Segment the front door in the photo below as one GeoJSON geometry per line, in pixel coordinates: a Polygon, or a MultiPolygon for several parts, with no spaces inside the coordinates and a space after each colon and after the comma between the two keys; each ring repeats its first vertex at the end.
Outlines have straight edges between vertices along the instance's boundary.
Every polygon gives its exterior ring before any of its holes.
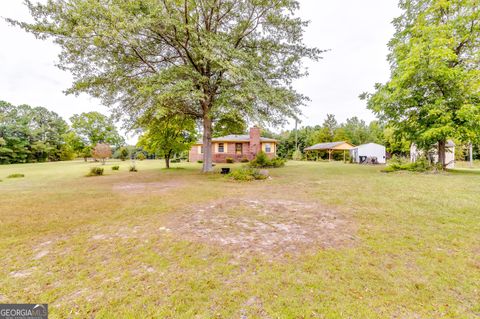
{"type": "Polygon", "coordinates": [[[236,155],[242,155],[243,151],[243,144],[241,143],[236,143],[235,147],[235,151],[236,155]]]}

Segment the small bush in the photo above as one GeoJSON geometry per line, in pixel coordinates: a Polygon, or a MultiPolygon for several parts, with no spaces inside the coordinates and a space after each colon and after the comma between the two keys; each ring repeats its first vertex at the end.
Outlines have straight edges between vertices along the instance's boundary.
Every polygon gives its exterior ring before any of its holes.
{"type": "Polygon", "coordinates": [[[230,157],[227,157],[226,159],[226,163],[230,163],[230,164],[234,163],[234,159],[230,157]]]}
{"type": "Polygon", "coordinates": [[[203,160],[198,160],[197,163],[202,164],[203,164],[203,160]]]}
{"type": "Polygon", "coordinates": [[[86,176],[99,176],[103,175],[104,171],[104,169],[100,167],[93,167],[90,169],[90,173],[86,176]]]}
{"type": "Polygon", "coordinates": [[[248,163],[249,162],[248,158],[245,157],[241,159],[241,163],[248,163]]]}
{"type": "Polygon", "coordinates": [[[144,153],[142,152],[141,152],[137,154],[136,157],[138,160],[142,161],[146,159],[146,157],[144,153]]]}
{"type": "Polygon", "coordinates": [[[129,152],[128,148],[124,147],[121,147],[118,151],[118,156],[122,161],[126,161],[126,160],[129,156],[129,152]]]}
{"type": "Polygon", "coordinates": [[[230,177],[235,180],[240,181],[266,180],[269,176],[267,172],[252,168],[242,168],[237,170],[236,170],[229,174],[230,177]]]}
{"type": "Polygon", "coordinates": [[[401,165],[408,164],[410,163],[409,159],[395,155],[394,154],[388,162],[390,164],[394,164],[401,165]]]}
{"type": "Polygon", "coordinates": [[[116,165],[114,167],[113,165],[111,169],[115,171],[118,171],[120,168],[120,166],[116,165]]]}
{"type": "Polygon", "coordinates": [[[295,161],[301,161],[303,159],[303,155],[301,151],[299,150],[295,150],[297,151],[294,151],[292,155],[292,159],[295,161]]]}
{"type": "Polygon", "coordinates": [[[22,178],[26,176],[24,174],[16,173],[14,174],[8,175],[7,178],[22,178]]]}
{"type": "Polygon", "coordinates": [[[264,151],[260,151],[256,156],[250,163],[251,168],[252,167],[263,168],[269,167],[270,163],[270,160],[264,151]]]}
{"type": "Polygon", "coordinates": [[[280,158],[275,158],[271,160],[271,164],[270,167],[275,168],[277,168],[285,166],[286,161],[284,159],[280,158]]]}
{"type": "Polygon", "coordinates": [[[253,168],[276,168],[283,167],[285,164],[285,160],[277,157],[271,160],[268,157],[264,152],[259,152],[255,158],[255,159],[250,162],[249,166],[253,168]]]}
{"type": "Polygon", "coordinates": [[[180,163],[181,161],[181,159],[179,158],[175,159],[170,160],[171,163],[180,163]]]}
{"type": "Polygon", "coordinates": [[[135,165],[131,165],[129,168],[129,171],[132,172],[138,172],[138,170],[137,170],[135,165]]]}
{"type": "Polygon", "coordinates": [[[420,158],[417,162],[411,163],[404,163],[403,164],[401,160],[394,160],[392,164],[392,161],[387,167],[382,170],[382,172],[388,173],[398,171],[404,171],[421,172],[425,172],[434,168],[431,166],[427,159],[423,158],[421,160],[420,158]]]}

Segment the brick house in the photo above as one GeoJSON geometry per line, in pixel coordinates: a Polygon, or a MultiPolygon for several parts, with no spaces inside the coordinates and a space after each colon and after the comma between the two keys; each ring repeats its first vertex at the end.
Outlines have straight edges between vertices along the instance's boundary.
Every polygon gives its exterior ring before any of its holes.
{"type": "MultiPolygon", "coordinates": [[[[231,135],[215,138],[212,139],[212,150],[213,162],[218,163],[225,163],[227,158],[232,158],[233,160],[238,162],[244,159],[252,160],[260,150],[263,150],[269,158],[274,158],[276,155],[278,141],[274,139],[261,137],[260,128],[256,127],[251,127],[248,135],[231,135]]],[[[203,159],[203,141],[199,141],[194,144],[189,152],[189,162],[196,162],[203,159]]]]}

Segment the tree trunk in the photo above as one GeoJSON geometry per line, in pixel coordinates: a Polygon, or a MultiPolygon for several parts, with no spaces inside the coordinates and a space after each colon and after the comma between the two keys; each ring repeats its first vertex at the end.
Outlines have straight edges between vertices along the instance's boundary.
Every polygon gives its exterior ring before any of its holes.
{"type": "Polygon", "coordinates": [[[444,140],[438,142],[438,163],[441,164],[442,170],[445,170],[446,166],[446,141],[444,140]]]}
{"type": "Polygon", "coordinates": [[[165,164],[167,169],[170,169],[170,158],[169,156],[165,156],[165,164]]]}
{"type": "Polygon", "coordinates": [[[212,160],[212,121],[209,115],[205,115],[203,118],[203,154],[203,165],[202,172],[205,173],[211,172],[213,171],[212,160]]]}
{"type": "Polygon", "coordinates": [[[473,143],[470,143],[469,148],[469,164],[470,168],[473,168],[473,143]]]}
{"type": "Polygon", "coordinates": [[[172,151],[171,150],[166,154],[165,155],[165,164],[167,169],[170,169],[170,159],[172,151]]]}

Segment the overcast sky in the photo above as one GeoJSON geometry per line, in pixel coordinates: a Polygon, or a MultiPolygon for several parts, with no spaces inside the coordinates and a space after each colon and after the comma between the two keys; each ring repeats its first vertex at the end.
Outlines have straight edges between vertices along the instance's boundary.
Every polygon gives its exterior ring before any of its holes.
{"type": "MultiPolygon", "coordinates": [[[[301,5],[300,16],[311,23],[305,34],[305,41],[308,45],[329,50],[319,62],[307,62],[310,75],[306,78],[297,81],[295,88],[312,99],[304,109],[303,125],[321,124],[327,113],[335,114],[339,123],[349,117],[356,116],[369,122],[375,118],[366,108],[364,102],[359,100],[358,95],[365,91],[371,91],[375,82],[385,82],[389,76],[389,69],[386,57],[388,52],[386,44],[393,34],[392,19],[400,14],[397,4],[398,0],[300,0],[301,5]]],[[[66,119],[74,114],[93,110],[108,114],[108,109],[97,100],[85,95],[77,97],[71,95],[67,96],[62,92],[69,87],[72,81],[71,75],[54,67],[60,49],[49,41],[36,40],[34,36],[9,25],[2,19],[0,23],[0,99],[15,104],[28,104],[34,106],[43,106],[56,112],[66,119]]],[[[0,0],[0,16],[23,20],[29,20],[29,14],[22,0],[0,0]]],[[[135,137],[129,137],[128,141],[132,143],[136,141],[135,137]]]]}

